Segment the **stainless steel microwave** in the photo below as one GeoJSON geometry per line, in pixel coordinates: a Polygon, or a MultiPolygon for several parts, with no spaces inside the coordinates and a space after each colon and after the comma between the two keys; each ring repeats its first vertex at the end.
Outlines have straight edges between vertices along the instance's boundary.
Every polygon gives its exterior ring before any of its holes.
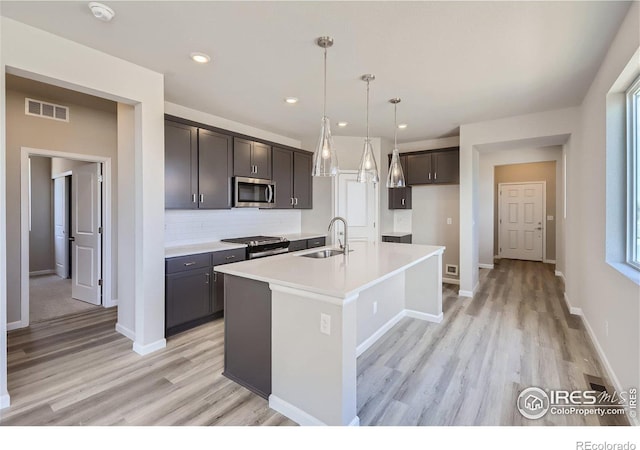
{"type": "Polygon", "coordinates": [[[276,182],[264,179],[241,177],[234,177],[234,207],[272,208],[275,206],[276,192],[276,182]]]}

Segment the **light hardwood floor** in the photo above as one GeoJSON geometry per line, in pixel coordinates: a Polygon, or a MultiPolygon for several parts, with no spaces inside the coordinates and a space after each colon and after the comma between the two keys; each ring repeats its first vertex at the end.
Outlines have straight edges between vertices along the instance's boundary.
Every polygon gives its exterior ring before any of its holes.
{"type": "MultiPolygon", "coordinates": [[[[457,297],[455,286],[445,285],[444,320],[440,325],[405,318],[358,359],[358,407],[362,425],[443,425],[600,424],[599,419],[564,416],[531,421],[521,418],[514,405],[519,390],[532,385],[553,388],[587,388],[587,377],[603,377],[603,371],[579,318],[569,315],[562,300],[562,286],[548,265],[503,260],[493,271],[482,271],[480,291],[474,300],[457,297]]],[[[223,320],[218,320],[170,338],[165,349],[143,357],[131,352],[131,341],[114,331],[116,311],[100,309],[36,324],[25,330],[9,332],[9,388],[13,406],[0,412],[1,425],[294,425],[289,420],[269,408],[266,401],[222,376],[223,356],[223,320]]]]}

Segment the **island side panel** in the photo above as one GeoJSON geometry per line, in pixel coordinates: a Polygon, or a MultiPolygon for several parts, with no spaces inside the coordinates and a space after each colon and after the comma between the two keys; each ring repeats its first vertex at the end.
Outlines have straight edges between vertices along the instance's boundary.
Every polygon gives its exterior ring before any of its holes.
{"type": "Polygon", "coordinates": [[[356,297],[344,300],[272,285],[272,394],[269,399],[269,406],[302,425],[353,425],[359,423],[357,414],[356,379],[356,297]],[[320,332],[321,313],[330,316],[330,336],[320,332]]]}
{"type": "Polygon", "coordinates": [[[439,322],[443,319],[442,306],[442,254],[439,253],[409,268],[405,272],[405,306],[407,315],[413,317],[434,322],[439,322]]]}
{"type": "Polygon", "coordinates": [[[225,275],[224,283],[225,299],[225,335],[224,370],[223,375],[240,384],[268,400],[271,391],[271,293],[268,283],[230,275],[225,275]]]}

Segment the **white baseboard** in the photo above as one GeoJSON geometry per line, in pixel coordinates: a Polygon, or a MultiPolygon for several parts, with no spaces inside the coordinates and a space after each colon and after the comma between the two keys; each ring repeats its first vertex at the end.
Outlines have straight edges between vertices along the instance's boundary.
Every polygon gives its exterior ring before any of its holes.
{"type": "Polygon", "coordinates": [[[14,321],[16,322],[7,323],[7,331],[11,331],[17,329],[24,328],[29,325],[24,325],[22,321],[14,321]]]}
{"type": "Polygon", "coordinates": [[[139,342],[134,342],[133,346],[133,350],[140,355],[144,356],[151,353],[166,347],[166,339],[160,339],[160,340],[144,345],[137,343],[139,342]]]}
{"type": "Polygon", "coordinates": [[[51,269],[48,269],[44,270],[29,272],[29,276],[38,276],[43,275],[54,274],[56,273],[55,270],[51,269]]]}
{"type": "Polygon", "coordinates": [[[464,290],[459,290],[458,295],[462,297],[467,297],[471,298],[473,297],[473,293],[472,291],[464,290]]]}
{"type": "MultiPolygon", "coordinates": [[[[614,389],[619,393],[627,390],[622,387],[622,386],[607,358],[589,322],[585,316],[582,314],[582,319],[588,334],[597,352],[599,357],[603,364],[608,377],[612,383],[614,389]]],[[[640,425],[640,422],[637,417],[633,418],[630,414],[626,414],[626,416],[629,420],[631,424],[636,426],[640,425]]]]}
{"type": "MultiPolygon", "coordinates": [[[[302,426],[327,426],[327,424],[299,408],[271,393],[268,400],[270,408],[280,413],[302,426]]],[[[359,426],[360,424],[359,417],[356,415],[347,426],[359,426]]]]}
{"type": "Polygon", "coordinates": [[[543,263],[550,264],[556,264],[556,260],[547,259],[543,259],[543,263]]]}
{"type": "Polygon", "coordinates": [[[562,278],[562,279],[566,284],[566,280],[564,275],[561,271],[555,270],[555,276],[562,278]]]}
{"type": "Polygon", "coordinates": [[[358,345],[356,349],[356,357],[360,356],[363,353],[368,349],[380,338],[401,320],[406,315],[405,310],[401,310],[397,315],[392,318],[374,333],[368,338],[358,345]]]}
{"type": "Polygon", "coordinates": [[[574,315],[583,316],[583,313],[581,308],[571,306],[569,299],[566,292],[564,292],[564,299],[567,307],[570,313],[570,314],[574,315]]]}
{"type": "Polygon", "coordinates": [[[443,277],[442,280],[443,283],[447,283],[450,284],[459,285],[460,283],[459,279],[458,279],[443,277]]]}
{"type": "Polygon", "coordinates": [[[118,300],[116,299],[112,299],[110,300],[105,300],[103,304],[103,307],[106,308],[116,307],[118,304],[118,300]]]}
{"type": "Polygon", "coordinates": [[[116,323],[115,329],[116,331],[129,339],[133,341],[135,340],[135,332],[120,324],[121,323],[116,323]]]}
{"type": "Polygon", "coordinates": [[[479,263],[478,266],[479,268],[488,269],[494,269],[494,264],[479,263]]]}
{"type": "Polygon", "coordinates": [[[431,322],[438,323],[442,322],[443,318],[443,313],[436,315],[426,313],[418,311],[412,310],[404,310],[406,316],[409,317],[418,319],[431,322]]]}
{"type": "Polygon", "coordinates": [[[501,258],[502,257],[498,255],[494,255],[494,260],[500,260],[501,258]]]}
{"type": "Polygon", "coordinates": [[[0,409],[2,409],[6,408],[10,406],[10,397],[8,393],[5,393],[0,395],[0,409]]]}

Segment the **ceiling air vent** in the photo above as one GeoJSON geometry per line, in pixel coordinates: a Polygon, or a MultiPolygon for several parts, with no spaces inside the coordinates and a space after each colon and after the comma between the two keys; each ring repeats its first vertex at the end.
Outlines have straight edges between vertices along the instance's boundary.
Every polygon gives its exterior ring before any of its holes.
{"type": "Polygon", "coordinates": [[[25,101],[25,114],[28,115],[41,117],[55,120],[69,122],[69,108],[65,106],[57,105],[37,100],[26,98],[25,101]]]}

